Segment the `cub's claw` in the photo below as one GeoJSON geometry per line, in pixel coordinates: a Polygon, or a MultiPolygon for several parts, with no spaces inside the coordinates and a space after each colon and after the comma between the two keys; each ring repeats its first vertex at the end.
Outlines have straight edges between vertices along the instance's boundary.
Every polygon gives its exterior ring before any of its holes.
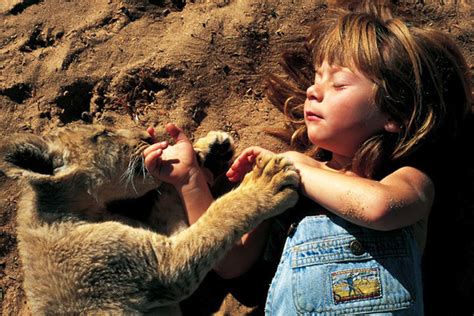
{"type": "Polygon", "coordinates": [[[294,165],[286,158],[280,155],[275,154],[261,153],[256,159],[255,165],[252,171],[246,175],[239,189],[249,191],[251,195],[259,198],[261,204],[259,208],[263,213],[266,218],[279,214],[296,204],[298,197],[297,189],[300,182],[300,177],[294,165]]]}
{"type": "Polygon", "coordinates": [[[197,140],[193,146],[198,158],[201,167],[207,168],[212,174],[212,179],[214,179],[228,169],[234,154],[234,141],[231,135],[222,131],[210,131],[206,136],[197,140]]]}
{"type": "Polygon", "coordinates": [[[274,154],[262,153],[257,157],[255,165],[251,173],[247,174],[242,184],[244,185],[253,183],[253,185],[265,186],[274,194],[288,187],[296,190],[299,187],[300,177],[296,169],[288,159],[280,155],[274,154]]]}

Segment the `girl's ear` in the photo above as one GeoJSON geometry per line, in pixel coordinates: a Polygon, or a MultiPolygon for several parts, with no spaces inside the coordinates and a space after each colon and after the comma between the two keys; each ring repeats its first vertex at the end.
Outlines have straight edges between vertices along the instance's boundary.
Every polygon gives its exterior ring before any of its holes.
{"type": "Polygon", "coordinates": [[[401,132],[402,128],[402,126],[399,122],[395,121],[392,119],[387,119],[389,120],[385,123],[384,128],[387,132],[392,133],[397,133],[401,132]]]}

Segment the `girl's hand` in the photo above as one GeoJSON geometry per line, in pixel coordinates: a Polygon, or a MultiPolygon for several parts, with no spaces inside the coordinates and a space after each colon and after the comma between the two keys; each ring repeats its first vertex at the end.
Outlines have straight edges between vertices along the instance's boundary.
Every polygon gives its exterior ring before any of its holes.
{"type": "Polygon", "coordinates": [[[251,171],[255,162],[256,157],[261,153],[265,152],[268,153],[272,153],[271,151],[255,146],[251,146],[253,147],[246,148],[235,160],[227,172],[226,175],[231,182],[236,182],[240,181],[244,178],[245,174],[251,171]]]}
{"type": "MultiPolygon", "coordinates": [[[[145,160],[145,166],[150,173],[156,178],[160,180],[171,184],[177,187],[181,186],[187,183],[193,174],[200,170],[193,147],[191,143],[182,130],[172,123],[166,125],[166,131],[175,141],[175,145],[170,145],[165,141],[156,143],[148,147],[143,153],[145,160]]],[[[147,128],[148,133],[154,138],[154,128],[147,128]]]]}

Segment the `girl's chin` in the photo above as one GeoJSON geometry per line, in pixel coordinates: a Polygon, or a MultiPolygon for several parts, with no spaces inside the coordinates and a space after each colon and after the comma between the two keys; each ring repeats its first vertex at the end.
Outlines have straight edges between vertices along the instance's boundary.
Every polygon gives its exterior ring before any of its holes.
{"type": "Polygon", "coordinates": [[[321,144],[318,138],[311,135],[311,133],[308,133],[308,139],[311,143],[312,144],[317,146],[320,147],[320,143],[321,144]]]}

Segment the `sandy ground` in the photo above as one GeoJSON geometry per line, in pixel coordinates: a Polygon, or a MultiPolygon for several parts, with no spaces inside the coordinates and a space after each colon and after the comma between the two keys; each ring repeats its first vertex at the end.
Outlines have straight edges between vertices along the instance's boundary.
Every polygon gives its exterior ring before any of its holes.
{"type": "MultiPolygon", "coordinates": [[[[237,139],[238,151],[254,143],[280,152],[287,146],[264,132],[262,127],[283,126],[283,115],[264,98],[264,74],[279,71],[277,61],[282,50],[295,48],[307,34],[308,26],[327,10],[327,2],[310,0],[266,0],[262,1],[238,0],[191,1],[177,0],[127,0],[64,1],[58,0],[1,0],[0,5],[0,135],[7,135],[20,131],[41,134],[64,124],[86,124],[93,122],[123,127],[163,126],[166,122],[176,122],[193,137],[200,137],[210,130],[221,129],[229,132],[237,139]]],[[[0,309],[3,315],[29,314],[22,287],[21,263],[16,249],[15,220],[18,191],[13,182],[0,175],[0,309]]],[[[470,65],[474,60],[472,5],[465,1],[427,1],[418,5],[401,1],[400,13],[418,23],[450,32],[461,47],[470,65]]],[[[226,294],[232,291],[234,300],[221,308],[234,315],[260,312],[262,299],[250,275],[234,281],[224,281],[210,274],[200,293],[212,292],[208,299],[189,300],[187,307],[195,313],[207,314],[218,310],[226,294]],[[206,307],[193,307],[199,301],[206,307]]],[[[456,304],[464,306],[473,292],[473,256],[472,237],[463,241],[464,260],[459,271],[443,271],[452,274],[453,288],[442,288],[458,298],[456,304]]],[[[466,231],[474,227],[471,202],[463,210],[459,219],[466,231]]],[[[466,190],[472,193],[472,180],[466,190]]]]}

